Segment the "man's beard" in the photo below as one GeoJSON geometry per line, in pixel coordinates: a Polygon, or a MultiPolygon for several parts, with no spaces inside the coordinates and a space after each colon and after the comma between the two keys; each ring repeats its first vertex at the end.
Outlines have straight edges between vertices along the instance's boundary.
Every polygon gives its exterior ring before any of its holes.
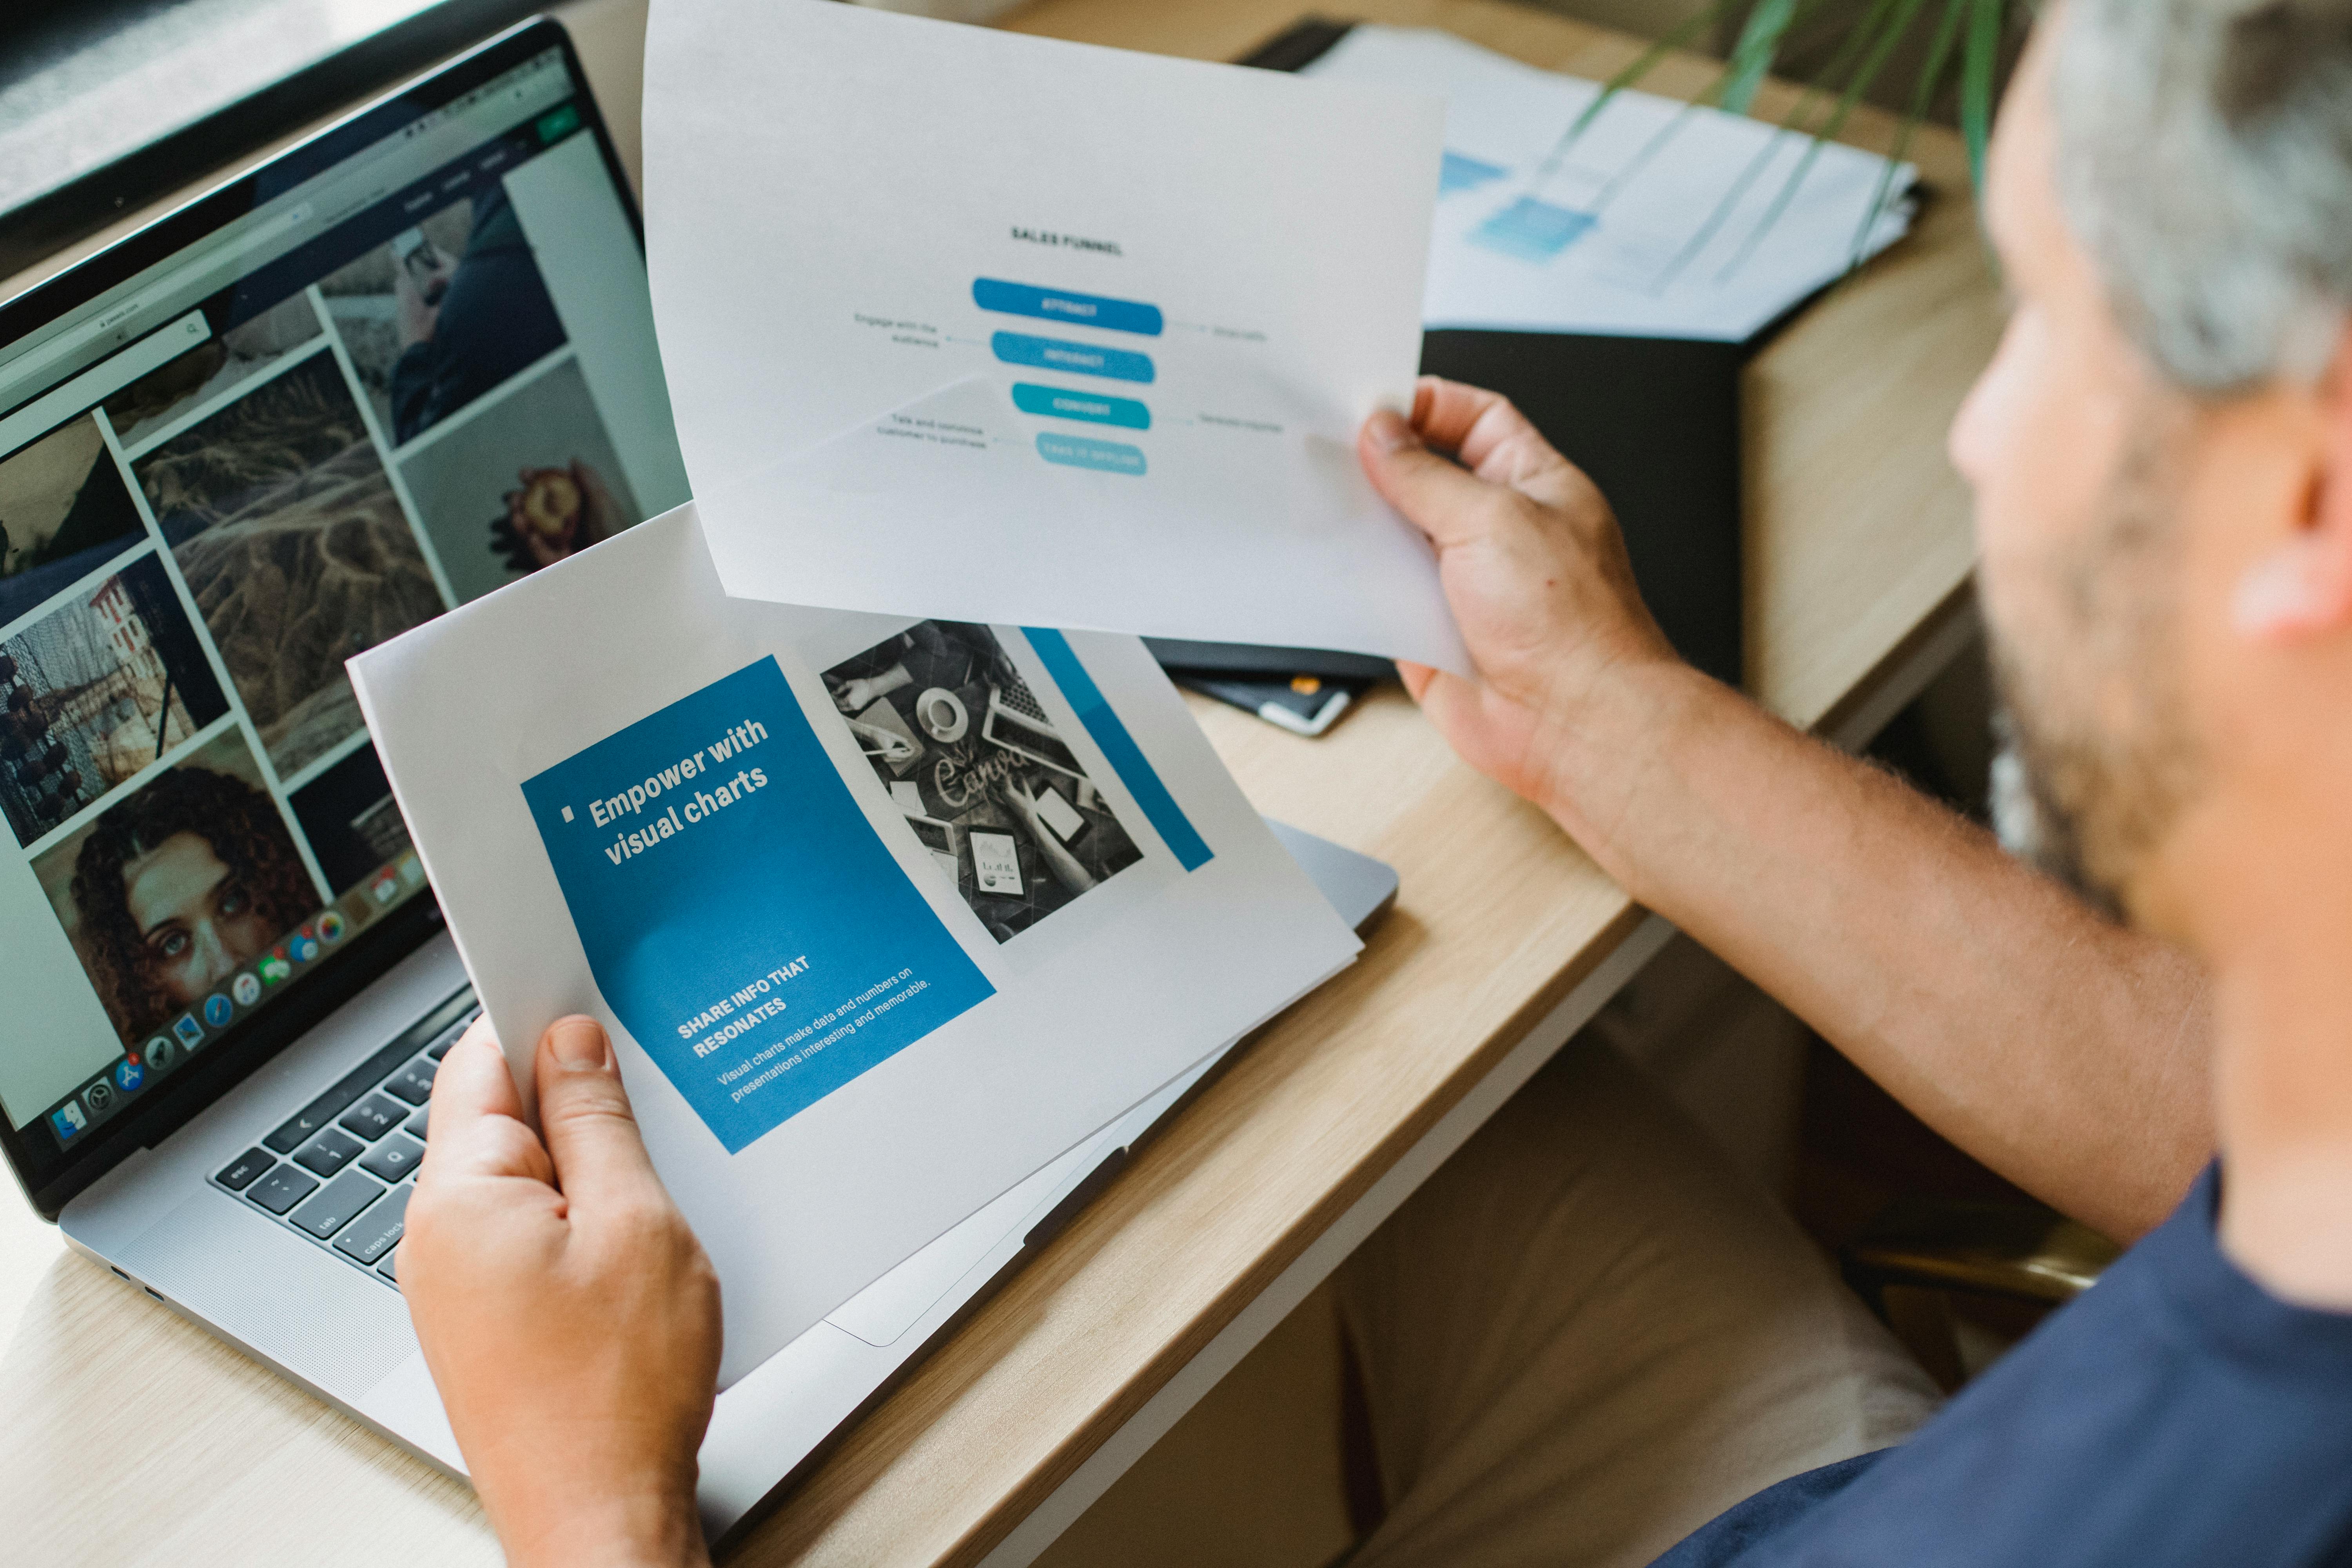
{"type": "MultiPolygon", "coordinates": [[[[2046,748],[2027,742],[2005,697],[1992,716],[1997,748],[1990,770],[1990,806],[1993,826],[2004,849],[2071,889],[2105,917],[2120,923],[2124,919],[2120,889],[2091,871],[2084,851],[2081,812],[2060,800],[2050,780],[2060,770],[2046,759],[2046,748]]],[[[2089,781],[2081,763],[2074,763],[2064,771],[2089,781]]],[[[2006,689],[2010,682],[1996,676],[1997,687],[2006,689]]]]}
{"type": "Polygon", "coordinates": [[[2183,417],[2156,395],[2143,406],[2086,540],[2053,561],[2063,625],[2053,646],[2026,650],[1996,632],[1990,641],[1997,708],[1990,808],[2003,847],[2075,890],[2109,919],[2124,920],[2131,879],[2201,789],[2202,764],[2187,726],[2178,674],[2180,659],[2176,473],[2168,454],[2178,449],[2183,417]]]}

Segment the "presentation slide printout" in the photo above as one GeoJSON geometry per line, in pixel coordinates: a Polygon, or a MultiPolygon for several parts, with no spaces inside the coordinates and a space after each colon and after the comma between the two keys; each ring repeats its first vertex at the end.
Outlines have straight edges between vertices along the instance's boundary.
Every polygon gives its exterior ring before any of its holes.
{"type": "Polygon", "coordinates": [[[349,667],[369,726],[468,970],[525,1090],[537,1036],[557,1016],[585,1012],[611,1031],[654,1161],[719,1269],[726,1313],[725,1381],[731,1382],[887,1270],[1193,1064],[1255,1026],[1349,961],[1360,945],[1240,794],[1139,640],[1133,637],[794,607],[726,595],[689,505],[368,651],[349,667]]]}
{"type": "Polygon", "coordinates": [[[1442,103],[1412,93],[1087,47],[810,0],[711,0],[656,6],[648,31],[646,116],[648,261],[666,373],[703,523],[729,592],[769,600],[991,621],[1360,650],[1466,668],[1426,542],[1371,490],[1354,455],[1358,428],[1376,405],[1406,405],[1418,363],[1423,275],[1441,161],[1442,103]]]}
{"type": "Polygon", "coordinates": [[[832,1090],[992,994],[992,985],[959,946],[866,822],[772,658],[757,661],[606,737],[522,785],[599,992],[730,1154],[832,1090]]]}

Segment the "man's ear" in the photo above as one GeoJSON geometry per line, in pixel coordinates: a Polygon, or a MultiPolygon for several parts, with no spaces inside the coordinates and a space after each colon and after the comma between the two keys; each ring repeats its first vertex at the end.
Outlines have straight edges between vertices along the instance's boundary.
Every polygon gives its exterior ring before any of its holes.
{"type": "Polygon", "coordinates": [[[2319,461],[2293,532],[2250,565],[2238,584],[2232,602],[2233,621],[2240,634],[2258,642],[2290,641],[2352,627],[2352,328],[2343,332],[2332,364],[2313,392],[2321,423],[2319,461]]]}

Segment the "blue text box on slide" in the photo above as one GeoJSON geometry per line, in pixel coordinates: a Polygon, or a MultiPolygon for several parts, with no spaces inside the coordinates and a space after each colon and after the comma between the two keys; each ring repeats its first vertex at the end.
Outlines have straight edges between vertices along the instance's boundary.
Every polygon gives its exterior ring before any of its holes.
{"type": "Polygon", "coordinates": [[[637,721],[529,780],[521,786],[603,997],[730,1154],[738,1152],[824,1096],[987,998],[994,990],[907,878],[854,801],[772,658],[763,658],[637,721]]]}
{"type": "Polygon", "coordinates": [[[975,280],[971,289],[976,306],[986,310],[1064,321],[1140,335],[1160,335],[1165,321],[1158,307],[1141,302],[982,278],[975,280]]]}
{"type": "Polygon", "coordinates": [[[1014,384],[1011,390],[1014,405],[1024,413],[1145,430],[1151,427],[1149,406],[1137,400],[1024,382],[1014,384]]]}
{"type": "Polygon", "coordinates": [[[1155,369],[1149,355],[1068,341],[998,331],[992,337],[992,350],[997,359],[1005,363],[1150,384],[1155,378],[1155,369]]]}
{"type": "Polygon", "coordinates": [[[1132,445],[1045,431],[1035,437],[1035,448],[1046,460],[1061,465],[1136,476],[1146,474],[1148,467],[1145,453],[1132,445]]]}

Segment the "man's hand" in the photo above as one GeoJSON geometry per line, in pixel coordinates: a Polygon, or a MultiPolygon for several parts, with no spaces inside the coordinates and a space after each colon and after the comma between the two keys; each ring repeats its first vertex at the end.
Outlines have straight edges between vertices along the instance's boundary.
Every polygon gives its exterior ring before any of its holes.
{"type": "Polygon", "coordinates": [[[1430,537],[1438,552],[1442,582],[1476,668],[1475,681],[1409,663],[1400,667],[1407,686],[1442,733],[1470,763],[1559,816],[1564,795],[1557,770],[1577,713],[1606,679],[1631,667],[1675,666],[1677,658],[1639,597],[1618,525],[1601,492],[1501,395],[1456,384],[1423,377],[1409,421],[1389,411],[1377,412],[1360,433],[1360,453],[1369,477],[1387,500],[1430,537]]]}
{"type": "Polygon", "coordinates": [[[518,1091],[487,1020],[476,1024],[443,1060],[433,1091],[428,1141],[398,1258],[399,1283],[478,1492],[512,1564],[701,1564],[709,1561],[695,1504],[696,1455],[712,1408],[720,1346],[719,1287],[705,1255],[651,1168],[604,1033],[593,1020],[574,1016],[554,1023],[539,1042],[536,1070],[544,1144],[523,1121],[518,1091]]]}
{"type": "Polygon", "coordinates": [[[2105,925],[2074,899],[2002,854],[1990,837],[1883,773],[1807,737],[1676,658],[1640,601],[1617,526],[1596,489],[1497,395],[1425,379],[1410,421],[1375,414],[1359,444],[1371,482],[1436,545],[1444,587],[1475,666],[1475,679],[1403,666],[1407,685],[1464,759],[1547,810],[1628,893],[1717,952],[1798,1014],[1940,1132],[2038,1196],[2121,1239],[2160,1221],[2211,1149],[2203,982],[2169,950],[2105,925]]]}

